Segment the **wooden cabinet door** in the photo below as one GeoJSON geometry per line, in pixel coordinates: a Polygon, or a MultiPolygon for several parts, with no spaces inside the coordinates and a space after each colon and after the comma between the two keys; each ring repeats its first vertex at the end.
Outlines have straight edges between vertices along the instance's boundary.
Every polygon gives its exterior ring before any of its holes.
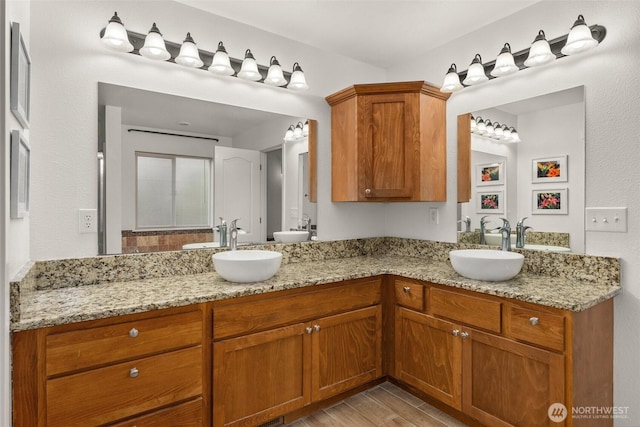
{"type": "Polygon", "coordinates": [[[424,314],[398,307],[396,311],[395,356],[395,377],[411,385],[456,409],[461,409],[461,387],[462,383],[461,360],[462,343],[459,335],[461,327],[453,323],[441,320],[424,314]]]}
{"type": "Polygon", "coordinates": [[[474,330],[465,330],[469,335],[463,342],[463,411],[487,425],[498,426],[561,426],[565,423],[552,422],[548,415],[548,408],[554,403],[565,403],[564,394],[564,359],[562,355],[496,336],[474,330]]]}
{"type": "Polygon", "coordinates": [[[313,323],[312,344],[312,400],[316,401],[324,399],[373,380],[382,375],[382,310],[381,305],[370,307],[320,319],[313,323]]]}
{"type": "Polygon", "coordinates": [[[255,426],[304,406],[310,401],[310,386],[311,334],[306,331],[306,325],[300,323],[289,326],[217,342],[213,344],[214,363],[213,384],[213,393],[214,397],[213,412],[214,426],[255,426]]]}
{"type": "Polygon", "coordinates": [[[381,198],[393,199],[398,198],[411,198],[418,183],[414,182],[420,156],[420,126],[419,109],[416,105],[418,94],[386,94],[362,96],[358,101],[360,114],[359,121],[361,132],[358,133],[359,171],[359,197],[363,200],[381,198]]]}

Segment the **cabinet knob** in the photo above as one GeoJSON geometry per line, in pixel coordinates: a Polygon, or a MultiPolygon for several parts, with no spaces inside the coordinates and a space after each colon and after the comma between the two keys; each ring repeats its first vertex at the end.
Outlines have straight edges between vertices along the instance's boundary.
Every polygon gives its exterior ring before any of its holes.
{"type": "Polygon", "coordinates": [[[309,327],[305,327],[307,328],[305,330],[307,334],[311,334],[313,332],[313,328],[309,327]]]}
{"type": "Polygon", "coordinates": [[[409,293],[411,289],[409,288],[411,287],[406,286],[402,288],[404,289],[402,290],[406,293],[409,293]]]}
{"type": "Polygon", "coordinates": [[[463,340],[467,338],[468,338],[469,334],[466,332],[461,332],[460,335],[463,340]]]}
{"type": "Polygon", "coordinates": [[[317,332],[321,331],[320,330],[320,325],[316,324],[313,327],[313,329],[317,332]]]}
{"type": "Polygon", "coordinates": [[[534,326],[538,325],[539,321],[539,318],[535,317],[531,317],[529,320],[529,323],[533,326],[534,326]]]}
{"type": "Polygon", "coordinates": [[[452,332],[452,334],[455,338],[456,337],[460,335],[460,331],[458,329],[454,329],[452,332]]]}
{"type": "Polygon", "coordinates": [[[132,328],[129,332],[129,336],[133,338],[135,338],[139,335],[139,331],[135,328],[132,328]]]}
{"type": "Polygon", "coordinates": [[[372,192],[372,190],[368,188],[366,189],[365,190],[365,194],[367,197],[371,196],[372,192]]]}
{"type": "Polygon", "coordinates": [[[130,369],[130,373],[129,374],[131,378],[135,378],[138,377],[139,373],[138,369],[134,367],[130,369]]]}

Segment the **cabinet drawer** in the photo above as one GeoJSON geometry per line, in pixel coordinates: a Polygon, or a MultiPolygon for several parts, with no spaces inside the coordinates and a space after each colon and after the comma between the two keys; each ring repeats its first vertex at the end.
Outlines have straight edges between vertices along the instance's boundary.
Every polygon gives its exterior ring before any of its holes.
{"type": "Polygon", "coordinates": [[[396,304],[417,310],[422,311],[424,310],[424,286],[422,285],[407,281],[396,279],[394,283],[395,285],[395,298],[396,304]]]}
{"type": "Polygon", "coordinates": [[[560,351],[564,351],[565,335],[565,319],[563,316],[524,308],[510,305],[507,312],[507,318],[505,323],[507,335],[513,338],[546,347],[555,350],[560,351]]]}
{"type": "Polygon", "coordinates": [[[213,311],[213,335],[216,340],[227,337],[242,335],[328,315],[365,307],[381,303],[381,278],[374,279],[323,290],[312,291],[298,295],[273,297],[242,303],[217,307],[213,311]]]}
{"type": "Polygon", "coordinates": [[[152,354],[199,344],[202,340],[202,315],[200,310],[191,312],[148,319],[88,329],[48,335],[46,339],[46,372],[48,376],[104,365],[145,355],[152,354]]]}
{"type": "Polygon", "coordinates": [[[148,411],[202,394],[202,348],[198,346],[161,355],[136,360],[50,380],[46,383],[46,396],[47,426],[76,426],[101,425],[148,411]]]}
{"type": "Polygon", "coordinates": [[[490,331],[500,333],[501,329],[501,303],[497,301],[482,298],[436,288],[430,288],[428,304],[433,315],[442,317],[457,321],[467,325],[476,327],[490,331]]]}
{"type": "Polygon", "coordinates": [[[184,427],[201,427],[203,424],[203,403],[201,397],[196,400],[160,410],[143,416],[134,418],[124,422],[113,424],[112,427],[154,427],[161,426],[184,427]]]}

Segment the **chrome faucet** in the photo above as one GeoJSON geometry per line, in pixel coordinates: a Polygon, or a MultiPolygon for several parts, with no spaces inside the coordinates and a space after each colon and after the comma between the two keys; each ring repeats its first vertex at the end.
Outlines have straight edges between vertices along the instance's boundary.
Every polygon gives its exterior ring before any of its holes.
{"type": "Polygon", "coordinates": [[[505,218],[500,218],[503,222],[503,226],[499,228],[502,237],[501,248],[502,251],[511,251],[511,229],[509,221],[505,218]]]}
{"type": "Polygon", "coordinates": [[[311,230],[311,225],[310,227],[311,221],[311,220],[309,216],[305,214],[302,219],[302,221],[304,224],[302,229],[310,232],[311,230]]]}
{"type": "Polygon", "coordinates": [[[524,221],[529,217],[525,217],[523,218],[517,222],[516,229],[516,248],[524,248],[525,244],[526,230],[531,228],[533,227],[528,226],[524,226],[524,221]]]}
{"type": "Polygon", "coordinates": [[[485,236],[486,228],[486,224],[490,222],[491,221],[486,221],[487,216],[483,216],[480,220],[480,244],[482,245],[486,245],[486,240],[485,236]]]}
{"type": "Polygon", "coordinates": [[[465,225],[465,232],[470,232],[471,230],[471,220],[469,216],[466,216],[464,220],[458,220],[457,223],[464,223],[465,225]]]}
{"type": "Polygon", "coordinates": [[[226,247],[228,246],[227,241],[227,225],[225,220],[221,217],[219,217],[221,221],[220,225],[216,227],[214,227],[214,230],[219,232],[220,234],[220,247],[226,247]]]}
{"type": "Polygon", "coordinates": [[[237,238],[238,232],[237,223],[238,219],[235,219],[231,221],[230,230],[230,236],[229,241],[230,250],[237,250],[237,238]]]}

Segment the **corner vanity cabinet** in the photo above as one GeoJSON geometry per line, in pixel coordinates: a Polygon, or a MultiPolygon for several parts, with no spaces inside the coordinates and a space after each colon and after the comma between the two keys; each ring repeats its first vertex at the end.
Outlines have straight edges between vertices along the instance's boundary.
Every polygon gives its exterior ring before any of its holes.
{"type": "Polygon", "coordinates": [[[446,101],[449,96],[422,81],[410,82],[354,85],[327,97],[327,101],[331,106],[332,181],[332,201],[446,201],[446,101]]]}

